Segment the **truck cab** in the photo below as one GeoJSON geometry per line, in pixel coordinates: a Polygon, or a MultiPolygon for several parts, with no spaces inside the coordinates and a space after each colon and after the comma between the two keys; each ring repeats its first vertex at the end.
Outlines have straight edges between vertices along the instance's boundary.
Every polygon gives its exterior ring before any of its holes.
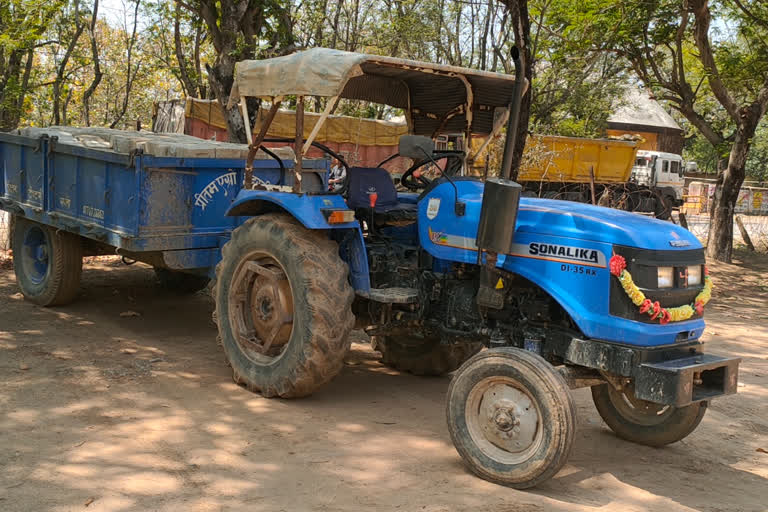
{"type": "Polygon", "coordinates": [[[673,153],[643,150],[639,150],[631,172],[630,181],[638,185],[658,190],[674,207],[682,204],[683,200],[684,173],[685,167],[681,156],[673,153]]]}

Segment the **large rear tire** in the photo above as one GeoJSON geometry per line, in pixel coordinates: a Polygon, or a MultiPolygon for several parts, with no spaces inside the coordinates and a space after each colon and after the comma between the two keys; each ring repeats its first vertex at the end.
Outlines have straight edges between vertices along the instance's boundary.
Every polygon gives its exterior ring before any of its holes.
{"type": "Polygon", "coordinates": [[[437,376],[452,372],[458,368],[467,360],[483,348],[482,343],[465,344],[441,344],[439,339],[413,335],[406,337],[382,336],[374,336],[372,340],[372,348],[382,353],[381,362],[385,365],[398,370],[421,376],[437,376]]]}
{"type": "Polygon", "coordinates": [[[287,215],[269,214],[250,219],[234,231],[222,250],[223,259],[216,268],[215,314],[219,335],[236,382],[267,397],[298,397],[308,395],[331,380],[340,370],[349,347],[348,335],[354,323],[351,307],[353,291],[347,280],[348,268],[340,259],[337,245],[324,232],[309,230],[287,215]]]}
{"type": "Polygon", "coordinates": [[[194,274],[157,267],[155,267],[154,271],[160,286],[164,289],[181,294],[191,294],[204,289],[211,280],[206,276],[194,274]]]}
{"type": "Polygon", "coordinates": [[[25,298],[33,303],[43,306],[54,306],[67,304],[73,301],[78,294],[82,270],[82,246],[80,237],[18,216],[13,223],[12,244],[14,266],[17,282],[25,298]]]}
{"type": "Polygon", "coordinates": [[[649,446],[658,447],[676,442],[686,437],[695,430],[703,418],[707,407],[707,402],[695,403],[687,406],[676,408],[636,399],[631,388],[619,391],[609,384],[592,387],[593,401],[599,414],[610,428],[622,439],[649,446]]]}
{"type": "Polygon", "coordinates": [[[449,432],[457,450],[471,470],[483,479],[520,489],[533,487],[555,475],[566,462],[571,450],[575,434],[575,410],[567,385],[562,377],[551,365],[538,355],[519,349],[507,347],[490,349],[471,358],[457,371],[449,387],[446,412],[449,432]]]}

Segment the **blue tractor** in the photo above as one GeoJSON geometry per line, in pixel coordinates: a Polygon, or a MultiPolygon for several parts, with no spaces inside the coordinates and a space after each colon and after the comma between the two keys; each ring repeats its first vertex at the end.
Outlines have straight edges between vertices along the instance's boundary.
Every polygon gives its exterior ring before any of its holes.
{"type": "MultiPolygon", "coordinates": [[[[675,225],[631,213],[570,202],[521,197],[521,188],[509,179],[518,105],[526,84],[512,76],[392,58],[316,49],[284,57],[238,63],[231,102],[240,104],[248,120],[248,97],[272,102],[252,140],[248,157],[228,195],[201,188],[190,177],[188,201],[233,220],[217,248],[199,247],[182,259],[182,247],[161,252],[166,266],[212,277],[219,337],[236,382],[267,397],[302,397],[330,381],[341,369],[355,323],[364,328],[386,365],[422,376],[454,373],[447,396],[447,423],[452,440],[468,467],[484,479],[518,488],[532,487],[555,475],[567,460],[575,436],[576,412],[568,389],[590,386],[598,413],[620,438],[656,447],[679,441],[697,428],[711,399],[736,391],[739,360],[703,353],[700,338],[704,330],[703,309],[711,290],[702,246],[690,232],[675,225]],[[403,110],[411,134],[400,139],[399,156],[413,160],[398,190],[386,169],[348,166],[343,157],[313,141],[341,98],[374,102],[403,110]],[[262,173],[263,161],[254,159],[282,102],[297,101],[296,137],[289,140],[296,154],[292,169],[280,164],[280,172],[262,173]],[[492,141],[507,125],[507,142],[499,178],[470,177],[466,171],[488,146],[468,144],[478,134],[492,141]],[[346,177],[339,190],[329,191],[327,176],[303,156],[311,146],[320,147],[344,165],[346,177]],[[314,126],[303,126],[304,96],[324,97],[327,107],[314,126]],[[436,149],[432,140],[443,133],[461,133],[466,145],[436,149]]],[[[21,290],[34,300],[36,289],[72,290],[62,276],[48,284],[39,261],[49,262],[56,245],[37,243],[35,251],[25,249],[28,240],[20,234],[18,254],[26,254],[33,280],[26,278],[21,264],[21,290]]],[[[54,222],[6,195],[4,207],[38,223],[54,222]]],[[[148,242],[121,253],[141,261],[148,242]]],[[[126,240],[106,237],[102,243],[119,248],[126,240]]],[[[170,164],[149,159],[144,165],[155,169],[170,164]]],[[[56,238],[59,247],[70,247],[73,242],[56,238]]]]}

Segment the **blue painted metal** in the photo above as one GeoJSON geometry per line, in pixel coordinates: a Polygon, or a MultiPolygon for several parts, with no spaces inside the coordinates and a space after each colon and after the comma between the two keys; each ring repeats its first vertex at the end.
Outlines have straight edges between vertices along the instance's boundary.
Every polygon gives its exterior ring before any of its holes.
{"type": "MultiPolygon", "coordinates": [[[[218,260],[218,252],[234,229],[246,219],[226,215],[242,188],[244,160],[229,159],[155,157],[148,155],[128,155],[57,143],[55,139],[26,137],[0,133],[0,207],[39,222],[72,232],[130,252],[165,251],[166,262],[175,269],[213,267],[218,260]],[[215,260],[210,262],[211,250],[217,253],[215,260]]],[[[266,183],[281,184],[282,174],[276,161],[268,159],[254,161],[254,175],[266,183]]],[[[304,169],[316,169],[322,180],[326,179],[327,160],[304,160],[304,169]]],[[[339,196],[311,196],[312,207],[323,204],[323,197],[331,197],[333,206],[344,205],[339,196]]],[[[292,169],[293,161],[283,161],[285,168],[292,169]]]]}
{"type": "Polygon", "coordinates": [[[43,282],[49,270],[49,254],[51,254],[51,242],[47,231],[36,225],[28,226],[23,236],[23,241],[22,254],[13,256],[23,258],[24,263],[23,267],[26,271],[27,277],[33,284],[39,284],[43,282]]]}
{"type": "Polygon", "coordinates": [[[260,190],[241,190],[225,215],[230,215],[245,205],[267,203],[274,205],[294,216],[308,229],[359,229],[359,223],[355,221],[341,224],[329,224],[322,213],[322,209],[348,209],[343,196],[326,194],[318,195],[304,194],[300,195],[287,192],[275,192],[260,190]]]}
{"type": "Polygon", "coordinates": [[[350,277],[350,283],[357,293],[364,295],[368,293],[371,289],[370,280],[370,273],[366,248],[362,232],[358,225],[355,229],[339,230],[335,230],[331,235],[339,244],[340,253],[342,260],[346,262],[349,267],[350,277]]]}
{"type": "MultiPolygon", "coordinates": [[[[673,343],[680,332],[690,333],[691,340],[703,334],[704,320],[698,319],[664,325],[648,324],[611,316],[609,310],[610,273],[606,265],[612,254],[614,244],[649,249],[670,251],[701,248],[700,242],[688,231],[671,223],[647,218],[636,214],[571,202],[522,197],[518,215],[515,237],[515,253],[498,256],[497,266],[518,274],[537,284],[554,298],[571,316],[586,336],[634,345],[651,346],[673,343]],[[595,261],[575,261],[571,258],[545,254],[538,250],[539,243],[588,250],[585,254],[594,255],[595,261]]],[[[466,205],[466,215],[458,218],[454,212],[454,190],[449,183],[439,184],[419,202],[419,239],[421,246],[437,259],[441,268],[448,261],[477,264],[475,240],[482,199],[483,183],[478,181],[458,181],[459,197],[466,205]],[[440,201],[437,215],[431,220],[426,215],[429,201],[440,201]]]]}
{"type": "MultiPolygon", "coordinates": [[[[366,245],[357,222],[329,226],[321,212],[325,208],[347,208],[342,196],[242,190],[244,162],[240,160],[130,156],[58,144],[48,140],[0,134],[0,207],[130,252],[159,251],[170,269],[213,269],[220,258],[220,249],[245,218],[229,215],[246,205],[287,211],[310,229],[330,230],[349,266],[351,284],[362,294],[371,290],[366,245]]],[[[512,254],[499,256],[496,265],[533,281],[553,297],[570,314],[585,336],[646,347],[673,343],[679,332],[689,333],[688,339],[697,339],[703,331],[704,322],[699,319],[665,325],[645,324],[609,315],[610,275],[606,266],[614,245],[669,251],[701,248],[699,241],[686,230],[672,224],[624,212],[570,202],[523,198],[520,206],[512,254]],[[540,251],[541,245],[564,247],[571,252],[562,257],[540,251]],[[582,254],[582,260],[575,263],[570,254],[582,254]]],[[[456,181],[460,200],[466,204],[466,214],[458,217],[454,211],[454,189],[450,183],[439,184],[421,199],[409,192],[398,196],[403,202],[418,203],[417,227],[387,228],[391,237],[417,244],[434,257],[433,271],[450,273],[453,262],[477,264],[475,241],[483,191],[482,181],[456,181]]],[[[271,184],[285,184],[278,165],[272,160],[255,160],[255,176],[271,184]]],[[[40,241],[31,236],[28,253],[41,273],[44,259],[40,241]]],[[[311,160],[304,163],[322,171],[328,162],[311,160]]]]}

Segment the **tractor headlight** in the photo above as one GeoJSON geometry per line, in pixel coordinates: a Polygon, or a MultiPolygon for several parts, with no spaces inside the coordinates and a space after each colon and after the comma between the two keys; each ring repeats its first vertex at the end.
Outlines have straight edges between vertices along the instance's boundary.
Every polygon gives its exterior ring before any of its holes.
{"type": "Polygon", "coordinates": [[[700,285],[702,281],[702,269],[701,265],[696,265],[692,266],[687,266],[687,275],[688,277],[687,282],[689,286],[694,285],[700,285]]]}
{"type": "Polygon", "coordinates": [[[658,275],[658,288],[672,288],[674,283],[674,267],[658,267],[657,269],[658,275]]]}

